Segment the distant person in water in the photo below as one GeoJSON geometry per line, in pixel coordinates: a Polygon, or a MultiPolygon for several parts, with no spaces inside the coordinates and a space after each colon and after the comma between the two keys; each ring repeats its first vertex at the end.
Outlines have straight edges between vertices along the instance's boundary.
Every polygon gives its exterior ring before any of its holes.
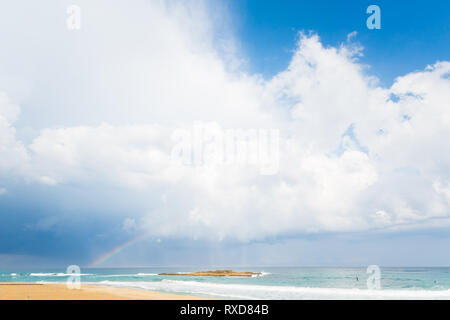
{"type": "Polygon", "coordinates": [[[357,275],[356,277],[356,281],[359,281],[359,279],[357,275]]]}

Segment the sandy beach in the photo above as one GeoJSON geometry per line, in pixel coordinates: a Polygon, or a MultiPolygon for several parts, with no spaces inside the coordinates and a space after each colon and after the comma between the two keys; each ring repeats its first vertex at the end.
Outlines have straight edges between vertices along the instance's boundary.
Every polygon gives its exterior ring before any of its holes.
{"type": "Polygon", "coordinates": [[[80,289],[70,289],[64,284],[48,284],[26,283],[0,283],[0,300],[203,300],[207,298],[173,294],[169,294],[151,291],[125,288],[117,288],[106,286],[100,286],[82,285],[80,289]]]}

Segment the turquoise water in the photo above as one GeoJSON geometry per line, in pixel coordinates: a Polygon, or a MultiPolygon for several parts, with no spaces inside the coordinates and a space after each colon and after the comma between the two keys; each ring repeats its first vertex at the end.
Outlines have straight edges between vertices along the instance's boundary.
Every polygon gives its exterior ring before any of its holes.
{"type": "MultiPolygon", "coordinates": [[[[450,268],[380,268],[380,290],[368,290],[367,280],[370,275],[366,273],[366,268],[308,268],[288,267],[220,268],[238,271],[247,271],[262,272],[261,276],[249,278],[243,277],[199,277],[177,276],[158,276],[162,272],[188,272],[212,269],[192,268],[156,268],[82,268],[80,278],[82,284],[99,284],[120,287],[125,287],[174,293],[187,294],[230,299],[450,299],[450,268]]],[[[0,282],[27,282],[60,283],[66,282],[69,276],[64,269],[38,270],[8,270],[0,271],[0,282]]]]}

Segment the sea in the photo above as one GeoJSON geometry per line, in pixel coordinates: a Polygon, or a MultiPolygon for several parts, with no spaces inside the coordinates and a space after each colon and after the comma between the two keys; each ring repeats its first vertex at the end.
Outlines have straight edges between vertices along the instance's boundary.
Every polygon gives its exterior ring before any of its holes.
{"type": "Polygon", "coordinates": [[[375,272],[364,267],[347,268],[341,267],[257,267],[235,268],[147,267],[149,268],[81,268],[80,274],[67,274],[65,269],[5,270],[0,270],[0,282],[64,283],[80,280],[81,285],[103,285],[122,288],[130,288],[155,291],[174,294],[193,295],[205,297],[224,299],[381,299],[450,299],[450,268],[436,267],[411,267],[407,268],[379,267],[377,277],[374,281],[375,272]],[[217,269],[232,269],[236,271],[251,271],[261,273],[257,276],[245,277],[165,276],[157,275],[162,272],[171,273],[181,273],[211,270],[217,269]]]}

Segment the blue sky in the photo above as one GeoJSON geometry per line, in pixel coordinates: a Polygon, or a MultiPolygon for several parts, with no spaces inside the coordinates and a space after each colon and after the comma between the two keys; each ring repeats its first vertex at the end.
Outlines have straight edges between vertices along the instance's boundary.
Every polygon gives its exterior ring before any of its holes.
{"type": "Polygon", "coordinates": [[[444,1],[434,0],[425,2],[404,0],[396,1],[286,1],[280,2],[243,0],[245,1],[233,1],[228,5],[237,22],[234,26],[245,51],[249,56],[251,71],[262,73],[269,77],[286,68],[290,60],[297,36],[297,32],[303,30],[317,32],[325,45],[338,46],[351,31],[358,31],[357,41],[366,48],[361,62],[371,66],[370,73],[377,76],[385,85],[391,85],[395,77],[416,70],[423,69],[430,61],[447,60],[450,49],[449,4],[444,1]],[[382,26],[381,30],[369,30],[366,26],[366,19],[370,16],[366,12],[367,6],[375,4],[381,8],[382,26]]]}
{"type": "Polygon", "coordinates": [[[70,1],[49,1],[45,5],[20,1],[0,5],[0,38],[5,49],[0,51],[0,268],[80,265],[86,267],[101,256],[143,234],[149,235],[107,259],[101,266],[190,265],[328,265],[450,266],[447,249],[450,244],[450,152],[449,137],[450,4],[443,1],[218,1],[139,1],[135,3],[75,0],[81,11],[81,29],[69,30],[66,26],[70,1]],[[277,130],[277,146],[264,158],[227,166],[203,155],[202,163],[174,163],[177,150],[197,144],[195,131],[199,124],[206,135],[200,143],[210,143],[211,135],[236,130],[277,130]],[[381,7],[381,30],[368,30],[366,8],[373,3],[381,7]],[[268,161],[273,171],[263,173],[268,161]],[[357,34],[348,41],[347,36],[356,30],[357,34]]]}

